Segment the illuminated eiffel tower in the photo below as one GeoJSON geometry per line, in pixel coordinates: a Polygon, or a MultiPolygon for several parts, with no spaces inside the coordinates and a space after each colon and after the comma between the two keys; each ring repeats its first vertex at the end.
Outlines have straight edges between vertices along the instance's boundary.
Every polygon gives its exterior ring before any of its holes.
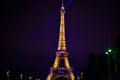
{"type": "Polygon", "coordinates": [[[53,67],[50,68],[50,72],[47,78],[45,79],[48,80],[55,80],[55,79],[63,77],[69,80],[74,80],[74,76],[72,70],[73,70],[70,66],[68,59],[67,55],[68,57],[68,52],[66,51],[66,47],[65,32],[65,24],[64,19],[65,9],[63,4],[63,0],[62,1],[62,6],[60,11],[61,15],[60,24],[60,29],[59,36],[58,51],[56,53],[56,57],[54,62],[53,67]]]}

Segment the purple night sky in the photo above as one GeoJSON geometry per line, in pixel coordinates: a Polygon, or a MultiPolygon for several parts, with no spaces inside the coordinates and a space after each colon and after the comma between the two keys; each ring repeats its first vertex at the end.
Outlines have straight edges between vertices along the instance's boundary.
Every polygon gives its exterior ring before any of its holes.
{"type": "MultiPolygon", "coordinates": [[[[45,77],[49,73],[49,69],[53,64],[55,57],[55,52],[57,51],[58,41],[58,37],[59,29],[61,0],[30,0],[22,1],[12,0],[2,1],[1,13],[2,13],[1,17],[2,21],[1,30],[2,37],[0,43],[1,41],[1,46],[2,48],[0,58],[0,68],[5,67],[20,70],[21,72],[25,70],[27,74],[33,74],[40,73],[41,78],[44,72],[45,77]]],[[[66,34],[67,50],[69,54],[68,58],[69,58],[70,63],[74,70],[74,73],[77,74],[87,65],[89,53],[91,52],[95,52],[97,54],[106,54],[104,53],[106,49],[113,46],[115,42],[115,40],[120,32],[120,25],[119,21],[120,15],[120,6],[117,0],[110,0],[112,1],[106,0],[65,0],[66,7],[65,20],[66,34]]]]}

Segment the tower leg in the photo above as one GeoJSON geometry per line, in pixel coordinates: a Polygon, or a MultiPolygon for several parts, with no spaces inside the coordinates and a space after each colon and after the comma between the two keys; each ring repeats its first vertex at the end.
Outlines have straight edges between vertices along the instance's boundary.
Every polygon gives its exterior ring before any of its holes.
{"type": "Polygon", "coordinates": [[[50,73],[47,78],[46,80],[52,80],[53,74],[54,73],[50,73]]]}

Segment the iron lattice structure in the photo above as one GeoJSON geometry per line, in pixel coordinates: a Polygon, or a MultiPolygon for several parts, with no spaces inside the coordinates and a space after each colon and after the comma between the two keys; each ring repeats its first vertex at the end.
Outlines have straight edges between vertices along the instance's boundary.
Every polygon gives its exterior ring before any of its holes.
{"type": "Polygon", "coordinates": [[[59,38],[58,47],[58,51],[56,53],[56,57],[54,62],[53,67],[50,68],[50,72],[47,78],[45,79],[48,80],[54,80],[60,77],[64,77],[69,80],[74,80],[74,75],[72,71],[73,70],[72,67],[70,67],[69,61],[67,55],[68,57],[68,52],[66,51],[66,47],[65,32],[65,20],[64,22],[65,9],[63,4],[63,0],[62,2],[62,6],[60,11],[61,15],[60,22],[60,27],[59,38]]]}

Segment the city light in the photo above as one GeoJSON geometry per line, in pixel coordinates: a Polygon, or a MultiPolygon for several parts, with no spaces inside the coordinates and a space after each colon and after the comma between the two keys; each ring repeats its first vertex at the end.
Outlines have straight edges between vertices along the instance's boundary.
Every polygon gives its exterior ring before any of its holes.
{"type": "Polygon", "coordinates": [[[108,54],[108,52],[105,53],[108,54]]]}
{"type": "Polygon", "coordinates": [[[110,49],[108,49],[108,52],[112,52],[112,50],[110,49]]]}

